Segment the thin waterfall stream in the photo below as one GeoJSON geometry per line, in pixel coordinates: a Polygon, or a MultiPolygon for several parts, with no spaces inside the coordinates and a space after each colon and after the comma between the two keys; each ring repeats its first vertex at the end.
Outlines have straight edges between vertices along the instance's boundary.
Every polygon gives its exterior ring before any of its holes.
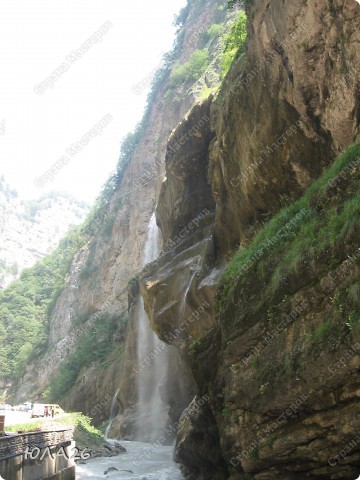
{"type": "MultiPolygon", "coordinates": [[[[137,360],[139,365],[143,365],[139,372],[137,380],[138,408],[137,412],[138,418],[135,428],[135,441],[112,440],[108,436],[115,413],[115,408],[118,390],[113,398],[108,426],[105,433],[105,440],[110,443],[119,443],[125,447],[127,451],[119,456],[108,458],[97,458],[77,467],[77,480],[91,477],[94,480],[102,478],[137,480],[179,480],[183,478],[178,467],[172,460],[173,447],[162,444],[159,440],[169,421],[169,407],[164,400],[166,396],[166,381],[170,347],[163,343],[150,328],[149,320],[145,311],[142,298],[140,294],[136,306],[136,316],[138,333],[137,338],[137,360]],[[150,365],[144,363],[144,359],[151,356],[152,360],[150,365]]],[[[160,233],[156,223],[155,213],[153,213],[149,222],[147,240],[144,248],[143,261],[143,267],[157,258],[160,252],[160,233]]]]}
{"type": "Polygon", "coordinates": [[[112,439],[108,436],[111,428],[112,422],[115,417],[116,413],[116,410],[117,396],[120,390],[118,389],[115,394],[112,400],[110,412],[109,422],[105,431],[104,438],[107,442],[111,443],[112,439]]]}
{"type": "MultiPolygon", "coordinates": [[[[137,342],[137,358],[140,371],[137,380],[138,402],[138,419],[136,427],[136,440],[140,441],[153,442],[157,441],[160,437],[168,422],[168,412],[169,408],[162,399],[162,389],[166,389],[166,380],[169,355],[169,347],[159,340],[159,339],[150,327],[149,320],[144,308],[144,304],[141,295],[139,295],[137,310],[138,331],[137,342]],[[151,364],[143,363],[146,358],[151,359],[151,364]]],[[[155,212],[152,214],[149,224],[147,239],[144,250],[143,263],[143,267],[147,264],[157,259],[160,252],[160,231],[156,224],[155,212]]]]}

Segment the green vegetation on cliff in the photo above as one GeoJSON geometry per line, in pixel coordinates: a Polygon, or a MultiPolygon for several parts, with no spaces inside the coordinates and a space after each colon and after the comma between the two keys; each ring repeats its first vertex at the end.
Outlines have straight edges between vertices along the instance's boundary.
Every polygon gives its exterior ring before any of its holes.
{"type": "MultiPolygon", "coordinates": [[[[244,12],[238,12],[237,16],[231,23],[227,25],[227,32],[223,34],[225,26],[219,23],[214,23],[206,30],[202,31],[199,35],[199,49],[192,53],[192,54],[186,63],[176,63],[172,68],[170,76],[170,88],[173,89],[182,85],[188,85],[196,83],[208,69],[212,61],[214,61],[214,54],[212,51],[212,43],[215,38],[219,39],[221,46],[219,58],[222,79],[225,76],[234,60],[244,54],[245,50],[245,43],[247,35],[247,18],[244,12]]],[[[211,87],[207,86],[207,88],[211,91],[211,87]]]]}
{"type": "Polygon", "coordinates": [[[15,384],[25,372],[25,368],[27,364],[44,354],[48,347],[49,321],[57,300],[63,289],[75,254],[88,242],[90,238],[107,237],[114,221],[108,217],[108,204],[115,187],[114,178],[105,185],[94,207],[83,224],[69,232],[65,238],[61,240],[57,249],[34,266],[22,272],[21,277],[0,293],[0,379],[15,384]]]}
{"type": "Polygon", "coordinates": [[[228,8],[230,9],[234,8],[237,4],[241,5],[247,8],[249,8],[254,2],[254,0],[229,0],[228,3],[228,8]]]}
{"type": "MultiPolygon", "coordinates": [[[[334,162],[330,169],[311,185],[303,196],[298,200],[282,210],[268,223],[261,229],[249,245],[241,246],[229,263],[221,281],[220,307],[225,308],[233,302],[232,296],[235,287],[247,282],[250,271],[256,271],[259,278],[263,278],[271,272],[271,281],[265,288],[271,293],[278,289],[281,282],[293,273],[298,273],[303,265],[311,266],[312,262],[326,252],[339,250],[348,237],[357,233],[359,239],[360,211],[360,174],[359,170],[360,154],[360,144],[356,144],[350,148],[334,162]]],[[[342,260],[341,256],[333,255],[331,268],[336,267],[342,260]]],[[[354,252],[359,246],[354,245],[354,252]]],[[[323,266],[328,269],[328,264],[323,266]]]]}
{"type": "MultiPolygon", "coordinates": [[[[51,401],[60,401],[75,383],[82,369],[88,367],[95,362],[99,362],[108,357],[115,347],[115,337],[124,334],[127,320],[123,315],[119,316],[114,316],[98,315],[93,322],[87,323],[82,334],[79,338],[76,351],[67,357],[65,361],[61,364],[59,371],[51,381],[49,387],[45,393],[46,397],[51,401]]],[[[81,316],[75,323],[81,324],[85,324],[87,317],[81,316]]]]}
{"type": "Polygon", "coordinates": [[[231,27],[230,32],[223,35],[224,45],[221,63],[222,75],[224,77],[230,68],[235,58],[240,58],[244,54],[245,50],[245,44],[247,36],[247,18],[244,12],[239,12],[235,21],[231,27]]]}
{"type": "Polygon", "coordinates": [[[171,77],[171,84],[174,86],[179,85],[183,83],[193,83],[197,81],[205,71],[209,64],[209,53],[207,49],[195,51],[191,56],[189,60],[185,63],[177,66],[172,70],[171,77]]]}
{"type": "MultiPolygon", "coordinates": [[[[119,189],[131,160],[146,132],[154,104],[162,90],[174,92],[170,79],[171,72],[186,82],[188,78],[193,82],[203,73],[211,59],[212,54],[207,46],[202,48],[201,41],[211,42],[223,32],[221,22],[225,21],[226,11],[222,1],[216,1],[217,6],[214,10],[213,25],[205,29],[201,38],[201,30],[192,31],[189,45],[185,39],[185,31],[189,22],[193,25],[209,1],[198,0],[192,4],[188,4],[181,12],[176,21],[179,28],[172,51],[164,55],[162,66],[151,80],[145,78],[145,87],[139,84],[139,88],[150,88],[143,120],[123,140],[115,173],[108,179],[93,208],[88,215],[83,225],[75,229],[61,241],[57,250],[33,267],[23,272],[22,277],[0,293],[0,379],[15,387],[26,370],[26,366],[36,360],[41,358],[50,347],[48,340],[49,324],[54,307],[65,285],[74,256],[87,244],[90,252],[81,272],[81,280],[86,282],[89,277],[94,275],[98,266],[94,260],[97,246],[101,240],[111,238],[117,210],[126,204],[126,193],[115,202],[114,196],[119,189]],[[179,65],[178,60],[185,50],[190,52],[189,61],[184,65],[179,65]],[[197,51],[191,53],[194,49],[192,44],[196,44],[197,51]]],[[[101,343],[93,349],[88,346],[94,341],[93,332],[88,332],[79,339],[78,357],[70,357],[50,388],[50,395],[64,394],[84,366],[94,361],[101,361],[109,352],[106,344],[111,328],[117,329],[122,321],[118,319],[115,327],[111,318],[103,322],[106,331],[101,333],[101,343]],[[64,368],[68,367],[65,375],[64,368]],[[87,358],[85,352],[90,353],[87,358]]],[[[28,214],[32,219],[40,206],[34,203],[28,205],[28,214]]],[[[159,110],[167,105],[163,94],[159,106],[159,110]]],[[[0,268],[17,268],[13,266],[0,265],[0,268]]],[[[7,191],[6,187],[0,187],[10,195],[16,194],[7,191]]],[[[169,101],[173,101],[170,94],[169,101]]]]}
{"type": "Polygon", "coordinates": [[[56,251],[39,262],[32,268],[24,271],[20,278],[0,293],[0,361],[1,367],[0,378],[4,380],[16,380],[22,375],[28,362],[42,354],[46,350],[48,342],[48,333],[49,325],[48,321],[56,301],[64,285],[66,275],[69,270],[74,255],[84,243],[84,236],[80,229],[76,228],[64,239],[60,243],[56,251]]]}
{"type": "Polygon", "coordinates": [[[208,43],[213,41],[216,38],[220,37],[223,33],[224,29],[224,25],[218,23],[214,23],[210,28],[200,33],[200,42],[202,47],[205,47],[208,43]]]}

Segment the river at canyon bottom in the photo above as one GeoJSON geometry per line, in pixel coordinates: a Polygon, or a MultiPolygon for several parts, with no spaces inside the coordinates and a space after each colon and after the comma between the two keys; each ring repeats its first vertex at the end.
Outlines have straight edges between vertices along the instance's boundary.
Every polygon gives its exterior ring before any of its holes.
{"type": "Polygon", "coordinates": [[[125,441],[121,441],[120,444],[126,448],[126,452],[116,456],[108,458],[102,457],[88,460],[83,464],[77,464],[76,469],[76,480],[82,480],[89,479],[93,480],[106,478],[110,479],[133,480],[182,480],[183,478],[179,469],[178,465],[172,461],[173,447],[169,446],[160,446],[147,443],[125,441]]]}

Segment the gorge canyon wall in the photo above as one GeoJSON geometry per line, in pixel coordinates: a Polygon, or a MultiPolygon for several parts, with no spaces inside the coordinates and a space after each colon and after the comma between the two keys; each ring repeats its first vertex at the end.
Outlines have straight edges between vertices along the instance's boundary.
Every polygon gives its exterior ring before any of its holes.
{"type": "MultiPolygon", "coordinates": [[[[192,407],[205,395],[209,400],[205,406],[185,412],[180,423],[176,447],[176,457],[188,479],[276,479],[356,478],[359,473],[358,416],[356,411],[359,400],[359,336],[353,320],[359,317],[359,296],[352,300],[345,293],[357,291],[359,269],[358,206],[351,226],[344,225],[343,236],[319,252],[309,251],[286,269],[287,251],[301,247],[294,244],[296,235],[307,235],[298,227],[315,208],[324,223],[330,222],[329,208],[336,216],[354,196],[359,186],[358,148],[350,152],[354,159],[345,173],[338,173],[325,189],[313,190],[296,203],[306,190],[338,156],[359,139],[358,15],[360,9],[356,2],[267,2],[254,1],[248,9],[248,34],[246,58],[235,61],[216,98],[194,107],[172,135],[167,148],[166,179],[161,188],[157,217],[167,248],[160,259],[142,274],[141,289],[151,324],[161,339],[177,346],[188,357],[197,387],[192,407]],[[271,233],[267,244],[257,251],[234,277],[220,280],[222,271],[236,248],[251,248],[262,228],[279,210],[289,205],[287,223],[271,233]],[[186,133],[196,126],[204,115],[209,119],[183,147],[177,148],[186,133]],[[190,316],[202,308],[204,301],[207,307],[197,319],[190,316]],[[183,287],[192,278],[185,297],[183,287]],[[346,455],[338,455],[349,444],[346,455]],[[198,222],[203,211],[208,213],[198,222]]],[[[315,242],[321,239],[320,226],[311,232],[315,242]]]]}
{"type": "MultiPolygon", "coordinates": [[[[76,255],[67,285],[57,302],[50,327],[51,347],[45,357],[29,366],[16,397],[41,394],[62,363],[77,347],[78,339],[101,314],[126,316],[126,328],[115,338],[115,347],[105,364],[95,363],[82,371],[66,397],[64,406],[91,414],[98,423],[107,418],[114,395],[115,412],[110,431],[112,437],[134,439],[137,411],[137,311],[140,294],[152,329],[171,350],[164,398],[170,409],[170,423],[177,425],[175,455],[187,480],[254,480],[355,479],[360,473],[359,415],[357,409],[359,398],[359,230],[358,225],[359,157],[359,139],[360,101],[359,4],[354,0],[295,1],[257,0],[246,2],[248,36],[245,55],[237,56],[218,90],[201,101],[195,101],[199,87],[212,87],[221,81],[216,54],[210,70],[194,85],[171,90],[169,77],[160,85],[151,109],[147,128],[110,202],[107,217],[114,221],[107,239],[94,239],[76,255]],[[142,257],[154,206],[163,245],[159,257],[142,269],[142,257]],[[74,325],[74,319],[87,313],[86,323],[74,325]],[[80,275],[91,260],[89,275],[80,275]]],[[[178,61],[184,62],[198,46],[198,32],[210,27],[224,2],[193,2],[186,20],[178,61]]],[[[145,367],[151,372],[153,358],[145,367]]]]}

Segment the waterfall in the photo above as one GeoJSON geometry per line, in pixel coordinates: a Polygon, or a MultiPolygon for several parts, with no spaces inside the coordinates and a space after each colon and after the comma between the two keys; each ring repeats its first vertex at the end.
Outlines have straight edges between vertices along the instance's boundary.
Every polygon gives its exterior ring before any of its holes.
{"type": "Polygon", "coordinates": [[[148,231],[147,238],[144,249],[143,260],[142,265],[143,267],[147,264],[157,259],[160,253],[160,232],[157,226],[156,221],[155,211],[151,217],[148,227],[148,231]]]}
{"type": "MultiPolygon", "coordinates": [[[[132,413],[137,418],[131,422],[132,426],[131,437],[140,442],[157,443],[169,445],[173,442],[173,430],[170,426],[171,420],[179,414],[176,403],[187,405],[189,401],[190,389],[189,384],[182,385],[182,375],[170,378],[168,373],[169,368],[173,368],[181,364],[181,360],[175,347],[166,344],[160,340],[150,327],[150,323],[144,308],[143,298],[139,293],[133,312],[133,324],[136,331],[136,359],[137,363],[136,390],[136,410],[132,413]]],[[[153,214],[149,222],[147,236],[143,252],[142,267],[158,258],[160,251],[160,232],[156,224],[155,214],[153,214]]],[[[179,314],[184,318],[186,301],[192,282],[197,270],[191,269],[186,278],[179,314]]],[[[114,397],[111,410],[110,421],[105,436],[108,441],[117,400],[118,391],[114,397]]]]}
{"type": "MultiPolygon", "coordinates": [[[[137,332],[136,341],[138,372],[136,382],[137,398],[136,421],[133,425],[133,433],[136,441],[121,441],[121,445],[125,446],[127,452],[121,455],[121,470],[118,457],[93,459],[85,464],[77,466],[77,479],[81,480],[89,477],[102,478],[110,470],[118,471],[111,477],[138,480],[146,478],[153,478],[159,480],[182,480],[182,476],[179,467],[172,461],[173,449],[173,438],[166,435],[165,430],[173,432],[172,428],[167,430],[170,422],[170,410],[171,396],[184,397],[184,404],[190,403],[186,397],[187,393],[181,382],[181,375],[177,375],[176,379],[172,378],[169,384],[168,366],[178,364],[176,347],[169,346],[159,340],[150,327],[150,323],[144,308],[143,298],[139,295],[135,306],[133,320],[137,332]]],[[[149,223],[147,238],[143,254],[143,266],[159,257],[159,231],[156,225],[155,214],[153,214],[149,223]]],[[[117,410],[119,389],[115,394],[111,405],[110,420],[105,435],[105,440],[115,445],[119,442],[108,438],[110,429],[117,410]]],[[[190,270],[180,307],[182,316],[185,312],[186,300],[196,271],[190,270]]]]}
{"type": "Polygon", "coordinates": [[[185,314],[187,297],[192,285],[194,278],[197,273],[197,268],[193,268],[195,269],[190,269],[189,277],[187,281],[182,299],[180,303],[179,310],[179,314],[180,318],[184,320],[185,318],[185,314]]]}
{"type": "MultiPolygon", "coordinates": [[[[138,407],[138,417],[136,427],[135,438],[140,441],[154,442],[159,439],[161,435],[168,423],[168,415],[169,407],[166,403],[166,382],[169,354],[169,347],[158,339],[155,333],[151,330],[148,317],[144,309],[143,299],[139,295],[137,307],[138,334],[137,339],[137,358],[140,370],[137,379],[138,407]]],[[[160,237],[154,212],[149,222],[147,239],[144,250],[143,261],[143,266],[153,261],[158,257],[160,252],[159,243],[160,237]]]]}
{"type": "Polygon", "coordinates": [[[168,362],[168,347],[162,343],[150,328],[148,318],[145,312],[142,298],[140,297],[138,307],[138,331],[137,345],[138,361],[141,366],[137,379],[138,402],[137,419],[135,438],[140,441],[154,442],[159,439],[168,422],[168,414],[169,408],[163,399],[166,392],[166,381],[168,362]],[[148,359],[150,364],[145,363],[144,359],[148,359]]]}
{"type": "Polygon", "coordinates": [[[111,427],[113,421],[116,415],[117,397],[118,394],[120,390],[118,389],[115,394],[112,400],[110,411],[109,422],[105,431],[104,438],[108,443],[111,443],[113,441],[110,437],[109,439],[109,434],[111,427]]]}

